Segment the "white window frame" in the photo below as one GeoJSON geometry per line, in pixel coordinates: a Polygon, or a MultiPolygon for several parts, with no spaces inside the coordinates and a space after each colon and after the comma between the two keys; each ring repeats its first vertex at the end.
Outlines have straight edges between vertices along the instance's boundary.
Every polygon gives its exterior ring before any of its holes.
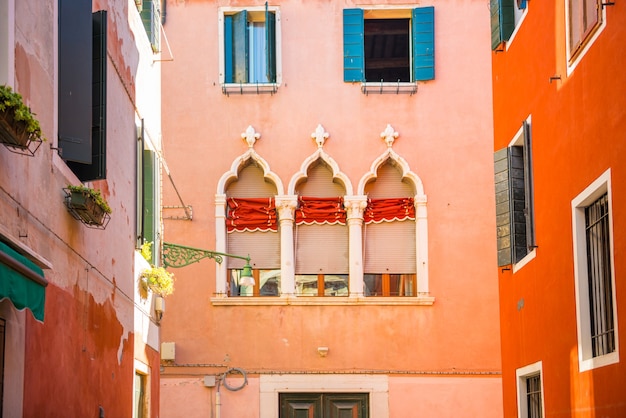
{"type": "MultiPolygon", "coordinates": [[[[254,15],[260,13],[265,12],[265,6],[251,6],[249,7],[222,7],[218,8],[218,39],[219,61],[219,83],[223,86],[240,86],[240,83],[225,83],[225,50],[224,41],[225,37],[224,32],[224,15],[232,14],[246,10],[254,15]]],[[[281,25],[280,8],[276,6],[268,6],[268,11],[273,12],[276,18],[275,37],[276,71],[276,83],[263,83],[258,86],[271,85],[280,86],[282,83],[282,36],[281,25]]],[[[249,85],[257,86],[257,84],[252,83],[249,85]]]]}
{"type": "Polygon", "coordinates": [[[611,182],[611,172],[610,167],[576,197],[571,201],[572,209],[573,247],[577,326],[578,352],[579,368],[581,372],[619,362],[619,345],[617,307],[615,288],[613,221],[611,182]],[[609,209],[609,230],[612,292],[615,350],[610,353],[593,357],[591,341],[591,320],[589,311],[590,307],[588,283],[585,223],[585,208],[605,193],[607,193],[609,209]]]}
{"type": "Polygon", "coordinates": [[[565,31],[566,55],[565,59],[567,64],[567,76],[569,76],[574,70],[583,57],[595,42],[596,40],[606,27],[606,8],[601,5],[600,17],[601,21],[599,26],[583,40],[583,47],[573,58],[570,46],[570,0],[564,0],[565,4],[565,31]]]}
{"type": "Polygon", "coordinates": [[[544,385],[543,378],[542,361],[538,361],[538,362],[516,369],[517,406],[518,414],[518,418],[528,418],[528,412],[526,400],[527,395],[526,386],[527,379],[538,375],[540,376],[541,392],[541,405],[542,417],[545,417],[544,394],[544,385]]]}
{"type": "Polygon", "coordinates": [[[519,9],[517,6],[517,0],[513,0],[515,27],[509,39],[505,42],[506,50],[508,50],[525,19],[528,13],[528,10],[530,6],[530,1],[526,0],[526,5],[524,9],[519,9]]]}

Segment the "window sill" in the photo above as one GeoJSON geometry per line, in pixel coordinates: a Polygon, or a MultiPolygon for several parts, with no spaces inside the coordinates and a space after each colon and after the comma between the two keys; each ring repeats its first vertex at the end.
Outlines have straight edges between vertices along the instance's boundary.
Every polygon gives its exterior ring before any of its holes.
{"type": "Polygon", "coordinates": [[[255,84],[251,83],[245,83],[239,84],[229,83],[227,84],[222,84],[222,93],[228,96],[231,94],[236,94],[240,95],[249,94],[270,94],[272,95],[276,93],[278,88],[278,83],[259,83],[255,84]]]}
{"type": "Polygon", "coordinates": [[[417,92],[417,83],[413,82],[365,82],[361,84],[361,92],[366,95],[373,94],[407,94],[412,95],[417,92]]]}
{"type": "Polygon", "coordinates": [[[293,296],[273,297],[234,297],[218,296],[211,298],[211,304],[215,306],[284,306],[288,305],[299,306],[343,306],[347,305],[408,306],[430,306],[434,305],[435,297],[422,295],[415,297],[313,297],[301,296],[297,297],[293,296]]]}

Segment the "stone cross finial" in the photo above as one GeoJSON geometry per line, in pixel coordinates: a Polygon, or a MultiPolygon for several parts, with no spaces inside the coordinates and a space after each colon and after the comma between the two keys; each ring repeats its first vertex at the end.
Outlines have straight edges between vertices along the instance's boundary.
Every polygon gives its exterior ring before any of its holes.
{"type": "Polygon", "coordinates": [[[318,125],[315,131],[311,135],[312,138],[314,138],[318,146],[318,148],[322,148],[326,139],[330,136],[329,135],[328,133],[324,131],[324,129],[321,124],[318,124],[318,125]]]}
{"type": "Polygon", "coordinates": [[[257,140],[261,137],[260,133],[256,133],[253,127],[249,125],[245,132],[241,134],[241,138],[245,139],[250,149],[251,148],[252,148],[257,140]]]}
{"type": "Polygon", "coordinates": [[[385,142],[386,142],[388,147],[392,147],[394,141],[399,135],[399,133],[395,131],[394,130],[390,124],[388,124],[384,131],[380,134],[381,138],[383,138],[385,142]]]}

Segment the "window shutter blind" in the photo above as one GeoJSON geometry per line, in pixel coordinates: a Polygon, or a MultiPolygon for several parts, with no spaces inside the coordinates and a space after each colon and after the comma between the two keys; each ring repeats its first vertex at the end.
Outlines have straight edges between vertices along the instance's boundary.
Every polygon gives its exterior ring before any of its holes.
{"type": "Polygon", "coordinates": [[[144,131],[143,119],[142,118],[141,125],[137,127],[138,134],[136,139],[136,165],[135,169],[136,173],[136,216],[135,220],[137,241],[136,244],[137,248],[140,248],[144,241],[143,232],[143,184],[144,178],[143,171],[144,131]]]}
{"type": "Polygon", "coordinates": [[[429,80],[434,79],[435,64],[434,57],[435,52],[434,47],[434,7],[429,7],[417,8],[412,10],[412,33],[413,55],[413,68],[414,80],[429,80]]]}
{"type": "Polygon", "coordinates": [[[233,81],[233,37],[233,19],[231,15],[225,15],[224,18],[224,83],[232,83],[233,81]]]}
{"type": "Polygon", "coordinates": [[[524,212],[526,219],[526,235],[527,251],[531,250],[536,246],[534,232],[534,195],[533,188],[532,165],[532,156],[531,137],[530,124],[526,121],[524,121],[523,126],[524,143],[523,152],[524,165],[525,207],[524,212]]]}
{"type": "Polygon", "coordinates": [[[498,266],[505,266],[512,263],[511,234],[511,214],[510,193],[508,148],[503,148],[494,153],[494,174],[496,209],[497,247],[497,256],[498,266]]]}
{"type": "Polygon", "coordinates": [[[91,164],[92,93],[92,3],[82,0],[59,0],[59,60],[58,64],[59,78],[58,135],[60,154],[64,160],[79,162],[85,164],[91,164]]]}
{"type": "Polygon", "coordinates": [[[309,225],[296,225],[295,241],[296,255],[295,274],[348,274],[349,270],[348,257],[348,227],[344,225],[317,224],[309,225]]]}
{"type": "Polygon", "coordinates": [[[364,30],[363,9],[344,9],[343,14],[343,36],[344,58],[344,82],[360,82],[365,80],[364,42],[364,30]]]}
{"type": "Polygon", "coordinates": [[[511,198],[510,196],[512,229],[511,231],[514,262],[518,262],[528,253],[526,237],[526,217],[525,213],[526,203],[526,195],[524,173],[524,150],[522,146],[511,146],[509,149],[509,177],[511,198]]]}
{"type": "Polygon", "coordinates": [[[267,4],[266,2],[265,21],[266,52],[266,71],[268,79],[267,81],[271,83],[276,82],[276,34],[276,18],[274,13],[267,10],[267,4]]]}
{"type": "MultiPolygon", "coordinates": [[[[249,255],[251,259],[251,266],[255,269],[280,269],[280,235],[278,232],[268,231],[263,232],[257,231],[252,232],[246,231],[244,232],[232,232],[227,235],[227,252],[234,255],[245,256],[249,255]]],[[[228,257],[226,258],[228,268],[234,268],[239,269],[244,267],[245,260],[228,257]]]]}
{"type": "Polygon", "coordinates": [[[376,223],[365,224],[364,235],[365,240],[364,251],[365,256],[364,267],[365,274],[382,274],[386,273],[395,274],[416,274],[416,241],[415,232],[416,226],[414,220],[405,220],[399,221],[376,223]]]}
{"type": "Polygon", "coordinates": [[[233,82],[238,83],[248,83],[248,60],[249,40],[247,30],[247,11],[244,10],[240,12],[232,15],[232,30],[233,46],[232,52],[233,58],[233,67],[234,73],[233,78],[233,82]]]}

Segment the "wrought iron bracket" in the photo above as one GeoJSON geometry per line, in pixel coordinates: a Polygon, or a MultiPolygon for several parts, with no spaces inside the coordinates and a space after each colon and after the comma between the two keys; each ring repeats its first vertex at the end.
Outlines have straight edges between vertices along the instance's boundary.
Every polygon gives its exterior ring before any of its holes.
{"type": "Polygon", "coordinates": [[[226,257],[236,258],[246,260],[249,266],[250,260],[250,256],[242,256],[195,248],[171,243],[163,243],[163,248],[162,259],[164,267],[170,267],[177,268],[184,267],[193,263],[198,262],[202,259],[207,258],[213,259],[219,264],[223,263],[223,258],[226,257]]]}

